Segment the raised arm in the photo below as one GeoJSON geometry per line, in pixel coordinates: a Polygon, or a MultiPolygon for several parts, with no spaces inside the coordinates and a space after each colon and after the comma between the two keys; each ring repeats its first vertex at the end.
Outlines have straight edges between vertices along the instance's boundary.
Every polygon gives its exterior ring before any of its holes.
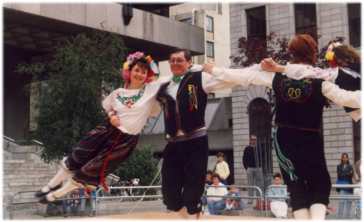
{"type": "Polygon", "coordinates": [[[332,68],[322,69],[318,67],[314,67],[310,65],[304,64],[292,64],[288,63],[287,65],[281,65],[277,63],[271,58],[267,58],[262,60],[261,64],[261,68],[266,71],[274,72],[278,72],[283,74],[292,79],[293,79],[297,80],[305,78],[312,78],[321,79],[334,82],[337,77],[338,73],[338,68],[332,68]]]}
{"type": "Polygon", "coordinates": [[[215,67],[214,65],[210,64],[204,64],[204,71],[210,74],[216,78],[216,79],[244,86],[255,85],[261,86],[272,87],[272,82],[274,77],[274,73],[264,71],[261,69],[259,64],[252,65],[252,66],[240,69],[231,69],[215,67]]]}

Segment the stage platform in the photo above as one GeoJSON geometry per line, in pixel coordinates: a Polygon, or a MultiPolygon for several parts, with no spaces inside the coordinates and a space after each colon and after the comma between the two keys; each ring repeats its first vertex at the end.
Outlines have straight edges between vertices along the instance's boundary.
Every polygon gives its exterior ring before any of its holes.
{"type": "MultiPolygon", "coordinates": [[[[97,218],[112,219],[123,219],[130,220],[128,219],[153,220],[181,220],[182,218],[178,215],[175,213],[158,212],[154,212],[150,211],[151,212],[136,212],[128,214],[108,215],[101,216],[97,216],[97,218]]],[[[202,215],[200,219],[205,220],[259,220],[276,220],[277,218],[258,216],[240,216],[208,215],[202,215]]]]}

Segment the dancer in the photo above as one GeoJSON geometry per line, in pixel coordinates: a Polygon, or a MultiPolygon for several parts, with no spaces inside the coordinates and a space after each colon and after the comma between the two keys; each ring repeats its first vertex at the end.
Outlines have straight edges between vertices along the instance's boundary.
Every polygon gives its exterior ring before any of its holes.
{"type": "MultiPolygon", "coordinates": [[[[288,63],[285,67],[278,64],[270,58],[263,60],[261,64],[266,70],[274,72],[279,72],[293,79],[312,78],[319,78],[333,82],[341,88],[348,90],[360,90],[361,86],[361,77],[360,73],[361,61],[359,55],[354,48],[348,45],[345,45],[339,42],[332,42],[328,47],[325,58],[330,66],[330,68],[324,69],[303,64],[292,64],[288,63]]],[[[359,121],[361,118],[361,109],[353,109],[348,107],[344,107],[345,111],[352,117],[354,121],[359,121]]]]}
{"type": "Polygon", "coordinates": [[[191,56],[190,51],[184,50],[178,50],[170,55],[170,68],[173,74],[173,81],[162,86],[158,98],[164,110],[164,117],[166,137],[168,142],[163,153],[162,178],[162,187],[163,201],[169,211],[178,212],[184,218],[192,217],[196,219],[200,218],[201,208],[201,198],[204,191],[205,177],[207,168],[208,152],[208,141],[205,123],[205,111],[207,103],[207,94],[215,90],[226,88],[230,88],[236,85],[235,83],[228,83],[224,81],[216,79],[210,75],[199,71],[202,69],[192,65],[191,56]]]}
{"type": "MultiPolygon", "coordinates": [[[[227,69],[214,67],[212,64],[204,64],[204,71],[210,73],[219,79],[231,82],[235,82],[245,86],[252,84],[265,86],[273,89],[276,96],[276,119],[275,117],[276,128],[273,132],[275,149],[283,177],[290,193],[292,208],[294,217],[298,219],[324,219],[328,203],[331,186],[330,177],[328,172],[324,155],[323,140],[320,134],[320,124],[322,121],[323,108],[329,99],[340,106],[345,106],[353,108],[360,108],[360,91],[348,91],[341,89],[336,85],[330,82],[319,79],[304,79],[298,80],[290,79],[282,74],[263,71],[258,64],[250,67],[242,69],[227,69]]],[[[289,43],[288,49],[292,57],[292,62],[314,65],[316,61],[317,45],[313,38],[308,35],[303,34],[294,36],[289,43]]]]}
{"type": "Polygon", "coordinates": [[[160,108],[159,104],[156,100],[156,95],[162,83],[169,81],[171,78],[160,78],[156,81],[151,82],[155,76],[159,71],[155,69],[156,66],[150,56],[146,56],[141,52],[137,52],[128,56],[127,60],[124,64],[122,75],[125,81],[124,88],[119,88],[115,90],[103,100],[102,105],[109,118],[109,122],[97,127],[86,134],[77,145],[72,148],[72,152],[62,160],[58,171],[54,177],[34,195],[40,198],[40,203],[47,203],[55,200],[76,189],[84,187],[90,189],[94,189],[97,185],[102,185],[104,189],[108,190],[104,180],[106,175],[116,169],[119,164],[129,156],[137,145],[139,135],[147,121],[148,117],[160,114],[160,108]],[[65,181],[64,185],[60,186],[63,181],[65,181]]]}

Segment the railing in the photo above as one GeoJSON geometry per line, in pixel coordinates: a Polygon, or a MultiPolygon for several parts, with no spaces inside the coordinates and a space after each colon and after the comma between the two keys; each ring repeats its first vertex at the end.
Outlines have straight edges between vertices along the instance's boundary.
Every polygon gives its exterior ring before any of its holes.
{"type": "MultiPolygon", "coordinates": [[[[100,205],[103,201],[105,204],[110,203],[114,203],[113,200],[128,201],[124,203],[123,213],[132,213],[138,206],[143,208],[140,210],[146,210],[145,205],[148,202],[140,202],[144,200],[157,200],[157,203],[153,202],[149,207],[152,207],[162,211],[165,207],[161,201],[163,197],[160,193],[161,186],[116,186],[114,187],[110,187],[110,192],[106,193],[101,189],[97,190],[95,197],[67,198],[58,199],[60,200],[58,201],[88,199],[93,198],[95,201],[95,213],[96,215],[100,214],[100,205]],[[111,194],[111,191],[121,191],[116,193],[116,195],[111,194]],[[147,194],[147,192],[152,192],[155,194],[147,194]]],[[[265,203],[275,199],[282,199],[289,200],[289,194],[285,196],[269,196],[264,194],[258,186],[249,186],[239,185],[241,186],[233,185],[238,189],[240,194],[242,189],[252,189],[256,191],[254,196],[242,195],[238,197],[225,196],[203,195],[203,198],[216,197],[222,198],[224,200],[228,199],[249,200],[258,200],[265,203]]],[[[361,195],[341,195],[333,194],[328,197],[332,200],[356,201],[357,204],[361,199],[361,195]]],[[[10,206],[14,206],[22,204],[32,204],[37,203],[37,199],[26,202],[15,202],[18,197],[24,194],[36,192],[34,191],[20,191],[12,196],[10,203],[10,206]]],[[[346,185],[333,184],[331,188],[361,188],[360,184],[346,185]]],[[[266,207],[265,209],[254,211],[256,216],[267,216],[270,212],[266,207]]],[[[286,185],[269,185],[266,190],[276,188],[286,188],[286,185]]],[[[354,215],[356,218],[360,218],[361,209],[356,207],[354,209],[354,215]]],[[[238,210],[239,211],[237,215],[241,215],[242,211],[238,210]]],[[[11,219],[13,216],[12,212],[10,212],[11,219]]],[[[232,187],[230,186],[218,186],[221,187],[232,187]]],[[[205,188],[211,187],[209,185],[205,188]]],[[[119,201],[117,205],[121,204],[119,201]]]]}
{"type": "MultiPolygon", "coordinates": [[[[256,191],[255,194],[258,193],[258,195],[250,196],[249,195],[245,196],[234,197],[228,196],[223,196],[207,195],[203,195],[203,198],[206,198],[206,199],[208,203],[208,199],[207,198],[212,197],[219,197],[223,200],[230,199],[245,200],[243,199],[250,200],[256,200],[261,202],[262,204],[264,201],[264,196],[263,192],[260,187],[256,186],[244,185],[227,185],[225,186],[214,186],[215,187],[227,187],[225,188],[234,187],[238,189],[239,189],[239,193],[241,193],[241,190],[244,189],[251,189],[256,191]]],[[[264,216],[264,211],[259,211],[258,210],[257,215],[262,216],[264,216]]],[[[211,187],[213,186],[207,186],[206,187],[206,188],[211,187]]]]}
{"type": "Polygon", "coordinates": [[[24,141],[18,141],[14,139],[7,136],[3,135],[3,138],[5,142],[4,147],[4,149],[12,153],[20,154],[24,153],[28,153],[30,152],[38,154],[40,153],[44,146],[44,144],[43,143],[39,141],[34,139],[30,140],[26,140],[26,145],[33,145],[35,146],[35,150],[33,151],[19,151],[11,150],[10,148],[11,144],[12,144],[19,147],[24,146],[24,141]]]}

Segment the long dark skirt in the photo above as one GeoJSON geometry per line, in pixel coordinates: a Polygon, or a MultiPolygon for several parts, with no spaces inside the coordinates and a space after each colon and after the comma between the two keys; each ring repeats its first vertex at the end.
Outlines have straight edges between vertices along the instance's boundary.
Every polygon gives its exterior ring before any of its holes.
{"type": "Polygon", "coordinates": [[[66,167],[74,173],[73,179],[78,182],[84,184],[97,186],[104,181],[104,175],[111,173],[118,167],[118,165],[130,155],[136,146],[138,141],[139,135],[130,135],[122,132],[118,129],[109,124],[106,124],[102,126],[98,126],[94,129],[88,132],[75,147],[72,148],[72,152],[68,155],[65,161],[66,167]]]}

